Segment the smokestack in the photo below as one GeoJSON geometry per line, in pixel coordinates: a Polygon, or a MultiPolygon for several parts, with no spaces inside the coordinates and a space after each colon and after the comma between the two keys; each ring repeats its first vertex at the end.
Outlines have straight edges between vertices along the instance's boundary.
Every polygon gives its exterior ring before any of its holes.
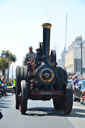
{"type": "Polygon", "coordinates": [[[43,46],[44,50],[43,48],[44,56],[48,62],[49,57],[50,45],[50,29],[52,25],[49,23],[45,23],[42,25],[43,29],[43,46]]]}

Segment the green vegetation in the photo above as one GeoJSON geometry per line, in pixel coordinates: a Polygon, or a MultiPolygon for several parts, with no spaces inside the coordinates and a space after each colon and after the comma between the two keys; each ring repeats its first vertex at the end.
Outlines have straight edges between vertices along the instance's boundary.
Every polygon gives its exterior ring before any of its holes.
{"type": "Polygon", "coordinates": [[[5,70],[9,68],[12,63],[12,62],[16,62],[16,56],[9,51],[8,50],[4,51],[4,49],[1,53],[2,56],[2,53],[6,53],[6,57],[5,58],[1,57],[0,58],[0,70],[1,70],[3,75],[5,75],[5,70]]]}

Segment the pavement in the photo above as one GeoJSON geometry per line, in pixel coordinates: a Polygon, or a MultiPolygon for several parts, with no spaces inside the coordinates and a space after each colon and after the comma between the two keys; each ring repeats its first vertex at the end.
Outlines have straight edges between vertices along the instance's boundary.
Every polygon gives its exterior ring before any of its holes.
{"type": "Polygon", "coordinates": [[[3,116],[1,120],[0,121],[0,128],[32,128],[85,128],[85,106],[80,104],[79,102],[74,102],[73,107],[73,109],[70,115],[68,116],[64,116],[64,113],[61,111],[56,111],[54,110],[52,100],[48,101],[36,101],[28,100],[28,109],[25,115],[21,115],[21,114],[18,109],[17,111],[15,108],[15,95],[9,94],[7,95],[9,96],[5,96],[0,99],[0,110],[3,116]]]}

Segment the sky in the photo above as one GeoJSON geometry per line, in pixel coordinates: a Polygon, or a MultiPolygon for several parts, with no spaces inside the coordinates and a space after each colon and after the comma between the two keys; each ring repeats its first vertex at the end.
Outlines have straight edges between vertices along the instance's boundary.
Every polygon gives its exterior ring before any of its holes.
{"type": "Polygon", "coordinates": [[[75,41],[76,36],[78,36],[82,35],[82,36],[85,41],[85,1],[83,0],[0,0],[0,52],[3,50],[9,50],[14,54],[17,56],[17,61],[15,65],[22,65],[22,61],[25,55],[28,51],[28,47],[32,45],[34,49],[34,50],[38,47],[38,43],[41,42],[42,42],[43,37],[42,28],[42,24],[47,22],[52,24],[51,33],[51,49],[55,49],[56,47],[57,57],[58,58],[60,58],[60,55],[65,45],[65,29],[66,17],[66,13],[68,14],[67,29],[67,47],[71,44],[74,39],[75,41]]]}

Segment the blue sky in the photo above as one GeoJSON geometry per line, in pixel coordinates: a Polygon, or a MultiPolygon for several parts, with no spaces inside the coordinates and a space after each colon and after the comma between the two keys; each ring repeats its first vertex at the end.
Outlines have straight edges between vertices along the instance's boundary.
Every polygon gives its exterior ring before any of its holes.
{"type": "Polygon", "coordinates": [[[85,41],[85,13],[85,1],[83,0],[0,0],[0,51],[3,50],[9,50],[15,54],[16,54],[17,57],[17,61],[16,65],[18,64],[20,65],[22,61],[24,56],[28,50],[28,47],[33,44],[34,50],[38,47],[38,42],[42,41],[42,29],[41,25],[46,22],[48,22],[52,24],[53,25],[51,31],[51,49],[55,49],[53,48],[56,47],[58,59],[60,56],[61,52],[63,49],[65,45],[65,25],[66,13],[68,13],[68,19],[67,42],[67,46],[74,40],[76,36],[78,36],[82,35],[82,36],[85,41]]]}

